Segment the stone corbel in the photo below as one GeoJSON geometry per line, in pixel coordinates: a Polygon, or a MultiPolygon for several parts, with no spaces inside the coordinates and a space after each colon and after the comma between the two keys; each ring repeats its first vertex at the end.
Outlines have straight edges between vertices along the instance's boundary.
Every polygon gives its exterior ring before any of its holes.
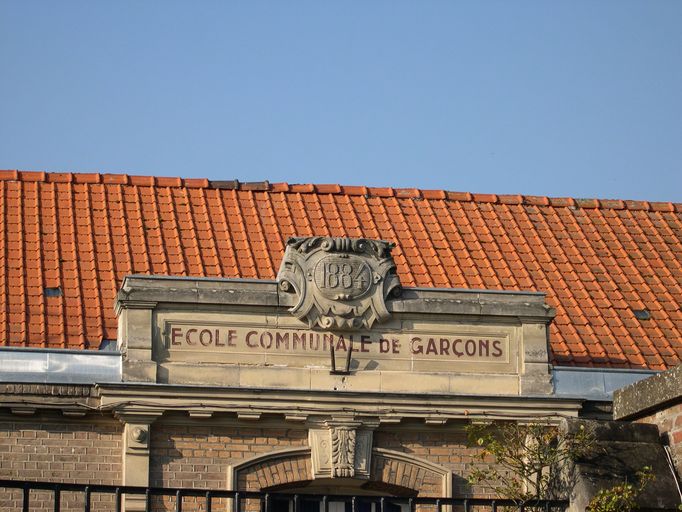
{"type": "Polygon", "coordinates": [[[354,478],[369,479],[371,468],[371,458],[373,435],[373,429],[352,420],[338,420],[325,423],[327,428],[309,430],[309,443],[311,447],[313,478],[354,478]]]}

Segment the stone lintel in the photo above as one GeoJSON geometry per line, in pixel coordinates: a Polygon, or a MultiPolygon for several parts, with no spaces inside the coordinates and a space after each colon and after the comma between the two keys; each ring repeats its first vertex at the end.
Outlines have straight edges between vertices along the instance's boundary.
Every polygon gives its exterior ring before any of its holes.
{"type": "Polygon", "coordinates": [[[652,376],[619,389],[614,392],[613,403],[613,414],[615,420],[632,420],[671,404],[682,402],[682,365],[675,368],[652,376]]]}

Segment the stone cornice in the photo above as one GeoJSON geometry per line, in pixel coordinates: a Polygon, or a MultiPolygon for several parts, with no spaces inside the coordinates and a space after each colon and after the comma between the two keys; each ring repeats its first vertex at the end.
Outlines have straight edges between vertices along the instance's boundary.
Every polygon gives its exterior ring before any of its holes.
{"type": "Polygon", "coordinates": [[[14,415],[25,416],[32,415],[41,410],[48,410],[61,412],[64,416],[73,417],[83,417],[88,413],[98,409],[99,401],[95,387],[90,385],[18,383],[0,383],[0,408],[9,409],[14,415]]]}
{"type": "Polygon", "coordinates": [[[101,397],[100,406],[102,410],[150,411],[205,411],[208,418],[208,413],[231,413],[256,417],[278,415],[285,421],[285,417],[293,414],[309,422],[321,417],[328,418],[343,417],[362,422],[396,423],[405,420],[421,420],[429,424],[444,424],[448,421],[457,419],[544,418],[578,416],[583,400],[546,397],[418,395],[411,394],[338,392],[256,389],[230,389],[213,387],[158,385],[139,385],[129,384],[102,384],[97,386],[101,397]]]}
{"type": "MultiPolygon", "coordinates": [[[[241,279],[198,278],[153,276],[126,276],[116,299],[116,310],[138,307],[153,308],[168,302],[174,305],[185,304],[248,306],[288,308],[294,305],[294,299],[291,294],[280,292],[276,281],[241,279]]],[[[514,292],[485,290],[404,288],[400,298],[386,300],[386,308],[392,313],[419,313],[476,316],[489,316],[522,318],[526,321],[549,323],[557,312],[545,304],[545,294],[534,292],[514,292]]]]}
{"type": "Polygon", "coordinates": [[[58,397],[90,397],[93,393],[94,387],[90,385],[66,384],[27,383],[0,383],[0,395],[28,395],[58,397]]]}

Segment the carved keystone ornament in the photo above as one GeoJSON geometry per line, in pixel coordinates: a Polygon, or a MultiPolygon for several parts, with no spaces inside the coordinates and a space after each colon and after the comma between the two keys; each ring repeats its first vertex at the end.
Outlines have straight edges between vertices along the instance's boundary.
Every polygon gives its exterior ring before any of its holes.
{"type": "Polygon", "coordinates": [[[371,328],[374,323],[386,321],[390,316],[385,303],[387,297],[400,295],[401,287],[396,272],[396,267],[390,253],[395,244],[379,240],[317,237],[289,238],[277,279],[281,291],[297,294],[298,302],[290,311],[296,317],[308,323],[311,328],[316,327],[331,330],[354,330],[371,328]]]}
{"type": "Polygon", "coordinates": [[[311,447],[313,478],[357,478],[368,479],[370,474],[372,442],[373,434],[371,430],[363,429],[358,429],[352,426],[343,425],[331,426],[327,429],[313,429],[309,431],[309,442],[311,447]]]}

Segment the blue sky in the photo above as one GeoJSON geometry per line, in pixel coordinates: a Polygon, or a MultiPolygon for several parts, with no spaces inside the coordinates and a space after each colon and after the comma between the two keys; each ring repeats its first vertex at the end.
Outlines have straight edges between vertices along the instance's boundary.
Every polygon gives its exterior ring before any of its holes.
{"type": "Polygon", "coordinates": [[[355,184],[480,192],[682,201],[682,1],[548,1],[248,1],[0,1],[0,168],[55,171],[104,172],[226,179],[355,184]]]}

